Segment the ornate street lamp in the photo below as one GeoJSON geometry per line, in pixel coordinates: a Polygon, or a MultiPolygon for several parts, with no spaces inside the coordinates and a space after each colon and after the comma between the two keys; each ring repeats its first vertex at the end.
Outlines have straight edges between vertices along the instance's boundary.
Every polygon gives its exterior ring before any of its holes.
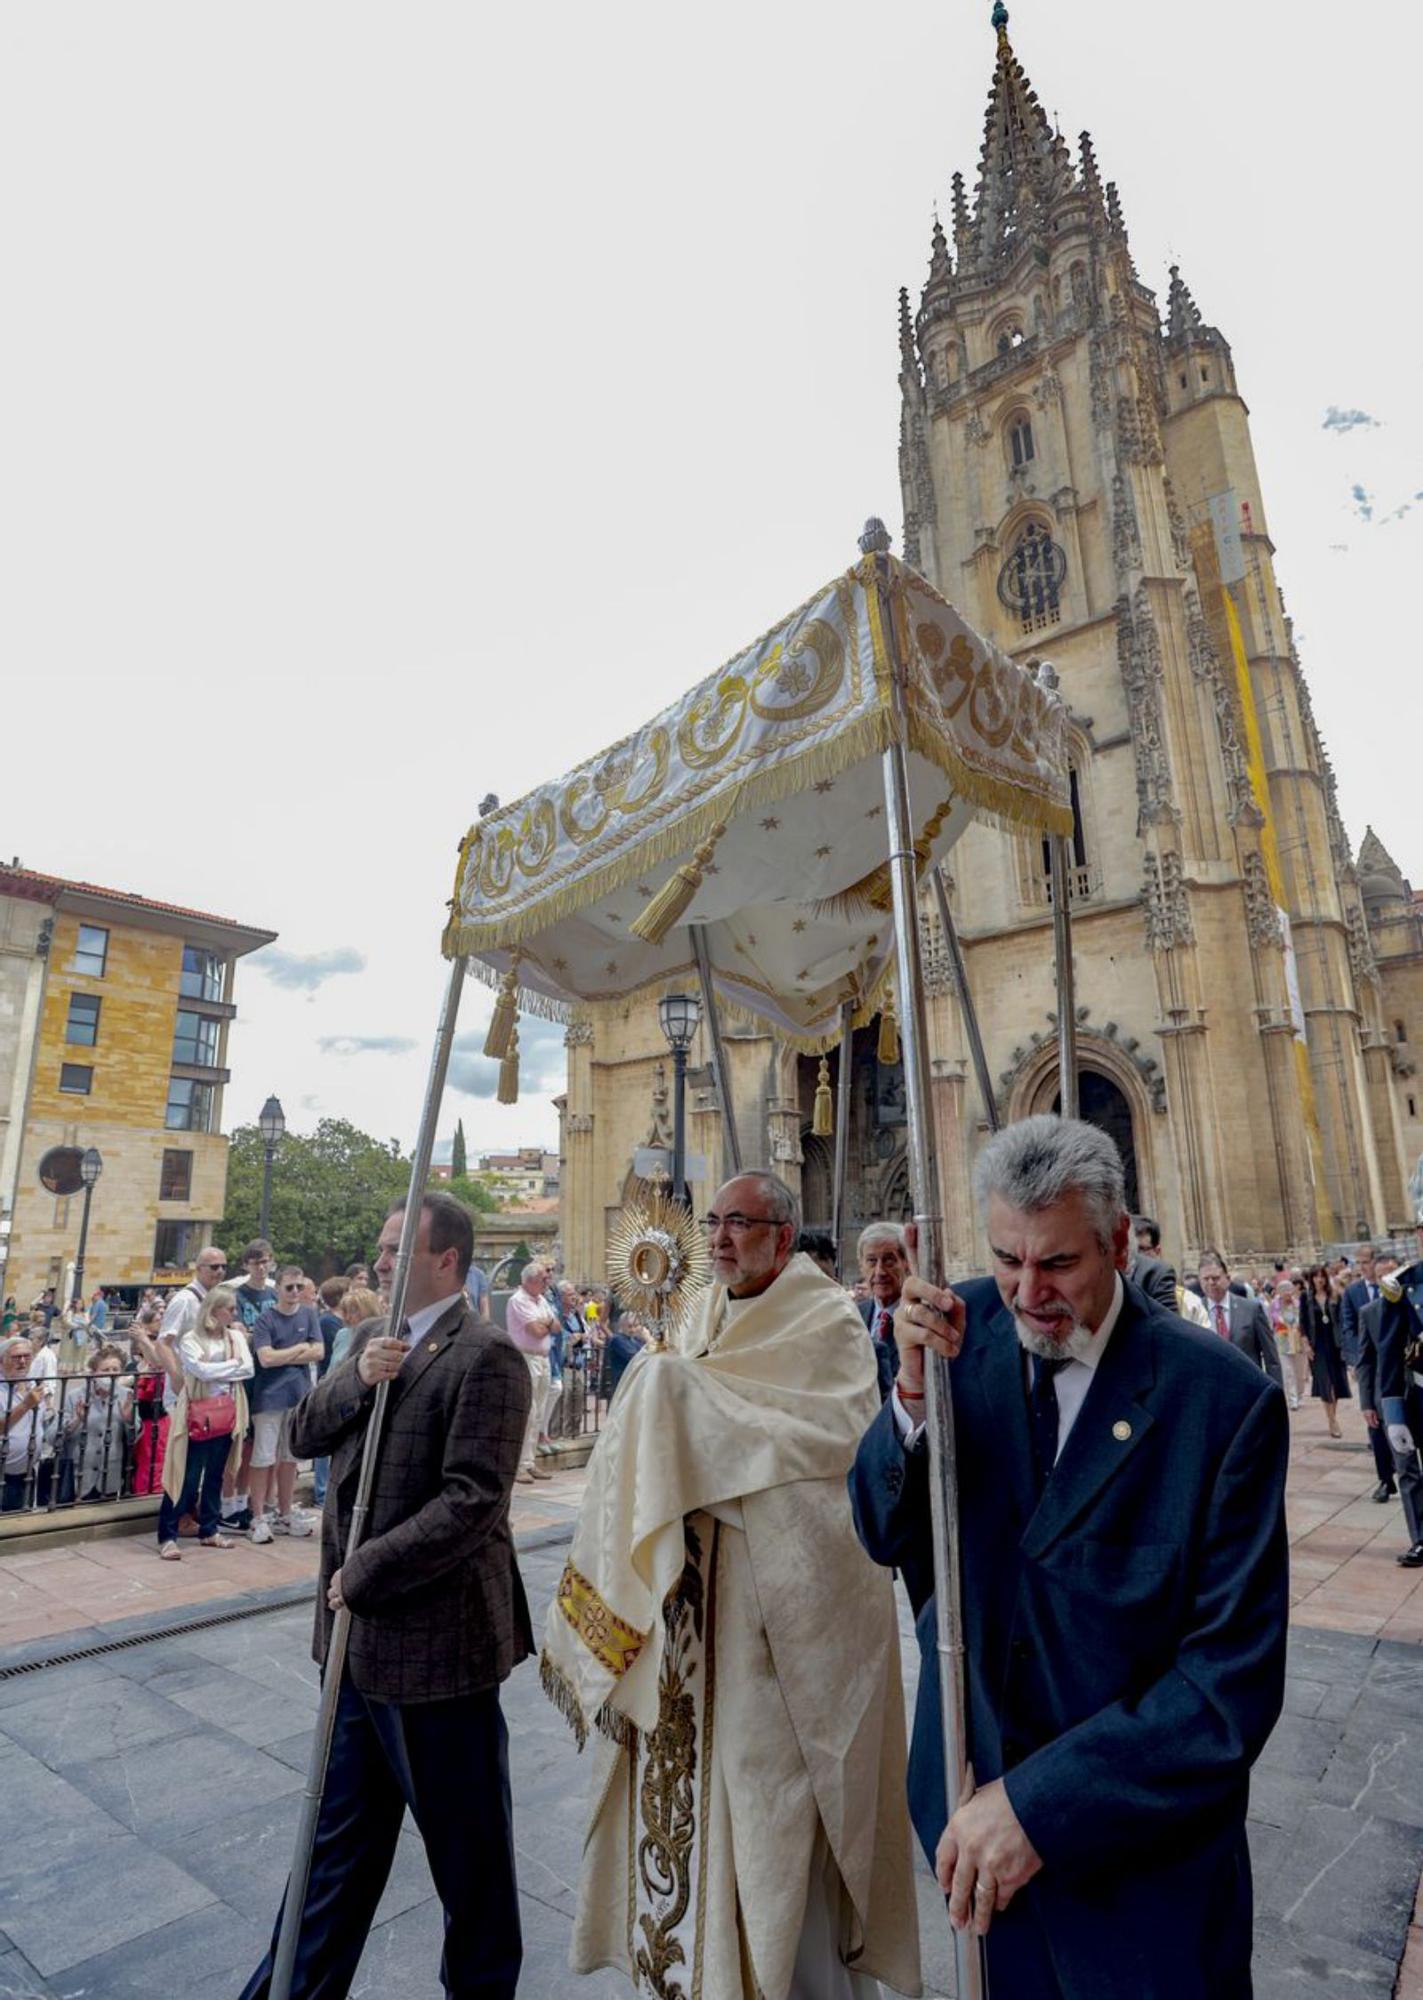
{"type": "Polygon", "coordinates": [[[103,1172],[102,1158],[97,1148],[91,1147],[84,1152],[80,1165],[80,1174],[84,1189],[84,1200],[81,1222],[81,1229],[74,1276],[74,1298],[82,1308],[84,1297],[84,1272],[92,1196],[94,1187],[103,1172]]]}
{"type": "Polygon", "coordinates": [[[672,1177],[672,1197],[686,1206],[688,1195],[685,1180],[685,1083],[688,1051],[700,1025],[702,1004],[696,995],[674,992],[662,995],[658,1005],[659,1023],[673,1056],[674,1068],[673,1108],[674,1122],[672,1177]]]}
{"type": "Polygon", "coordinates": [[[263,1185],[258,1231],[259,1237],[266,1238],[268,1234],[272,1175],[276,1149],[285,1132],[285,1117],[279,1100],[273,1094],[265,1102],[259,1115],[258,1125],[264,1142],[265,1154],[263,1185]]]}

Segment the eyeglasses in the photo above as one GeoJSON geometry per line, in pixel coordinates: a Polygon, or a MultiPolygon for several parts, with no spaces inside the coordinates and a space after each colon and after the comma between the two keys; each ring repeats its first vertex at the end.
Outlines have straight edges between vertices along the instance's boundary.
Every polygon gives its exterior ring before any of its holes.
{"type": "Polygon", "coordinates": [[[736,1235],[740,1235],[751,1229],[766,1226],[781,1226],[777,1218],[750,1217],[738,1212],[731,1212],[723,1217],[711,1212],[702,1218],[700,1225],[704,1232],[710,1234],[723,1227],[736,1235]]]}
{"type": "Polygon", "coordinates": [[[201,1268],[212,1270],[225,1270],[227,1266],[226,1260],[208,1260],[204,1259],[201,1264],[201,1268]]]}
{"type": "Polygon", "coordinates": [[[281,1291],[289,1293],[299,1293],[303,1288],[301,1284],[297,1283],[287,1283],[282,1286],[281,1291]]]}

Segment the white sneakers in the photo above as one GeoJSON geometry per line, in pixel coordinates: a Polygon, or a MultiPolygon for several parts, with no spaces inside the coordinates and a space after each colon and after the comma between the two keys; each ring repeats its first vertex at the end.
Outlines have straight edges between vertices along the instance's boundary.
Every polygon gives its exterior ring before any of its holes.
{"type": "Polygon", "coordinates": [[[310,1538],[314,1531],[312,1522],[301,1512],[295,1510],[289,1515],[265,1515],[254,1523],[251,1535],[252,1542],[258,1545],[271,1543],[278,1534],[300,1539],[310,1538]]]}

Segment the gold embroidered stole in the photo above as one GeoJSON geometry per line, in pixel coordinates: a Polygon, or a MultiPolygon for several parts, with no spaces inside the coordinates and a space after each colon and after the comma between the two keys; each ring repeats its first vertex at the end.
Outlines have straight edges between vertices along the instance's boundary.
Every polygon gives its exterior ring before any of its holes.
{"type": "Polygon", "coordinates": [[[628,1954],[638,1989],[660,2000],[689,2000],[678,1968],[691,1975],[690,1996],[701,1993],[706,1908],[711,1760],[714,1746],[716,1580],[720,1525],[704,1515],[685,1525],[686,1562],[679,1582],[667,1599],[663,1615],[665,1641],[659,1680],[659,1713],[656,1728],[640,1741],[633,1732],[628,1779],[628,1954]]]}

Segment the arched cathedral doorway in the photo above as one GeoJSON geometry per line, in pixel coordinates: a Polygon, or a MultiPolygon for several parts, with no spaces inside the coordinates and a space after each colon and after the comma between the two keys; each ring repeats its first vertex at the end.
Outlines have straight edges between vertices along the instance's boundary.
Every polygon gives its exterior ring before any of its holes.
{"type": "MultiPolygon", "coordinates": [[[[1131,1108],[1123,1092],[1111,1078],[1094,1069],[1083,1067],[1079,1072],[1080,1118],[1107,1133],[1117,1146],[1124,1167],[1127,1208],[1134,1215],[1140,1212],[1139,1183],[1131,1108]]],[[[1061,1093],[1055,1092],[1051,1107],[1054,1112],[1061,1113],[1061,1093]]]]}

